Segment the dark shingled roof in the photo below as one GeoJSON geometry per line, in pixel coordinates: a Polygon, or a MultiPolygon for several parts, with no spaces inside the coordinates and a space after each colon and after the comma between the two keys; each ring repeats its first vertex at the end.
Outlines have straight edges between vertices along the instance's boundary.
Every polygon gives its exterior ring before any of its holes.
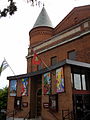
{"type": "Polygon", "coordinates": [[[52,23],[44,7],[43,7],[35,23],[33,27],[34,28],[42,26],[45,26],[53,28],[52,23]]]}

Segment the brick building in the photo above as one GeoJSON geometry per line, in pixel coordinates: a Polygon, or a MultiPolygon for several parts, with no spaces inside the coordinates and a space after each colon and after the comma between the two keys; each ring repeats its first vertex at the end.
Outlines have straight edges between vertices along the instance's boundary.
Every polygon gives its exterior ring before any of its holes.
{"type": "Polygon", "coordinates": [[[67,120],[65,119],[71,120],[71,118],[74,120],[86,120],[90,120],[90,5],[86,5],[88,6],[82,6],[74,8],[54,29],[52,26],[52,24],[48,15],[44,7],[43,7],[41,12],[38,17],[32,29],[29,33],[30,39],[30,45],[28,49],[28,54],[26,58],[27,60],[27,74],[23,74],[15,76],[10,76],[8,77],[9,83],[8,100],[7,109],[7,120],[11,115],[11,117],[18,118],[28,118],[26,117],[35,118],[40,118],[43,120],[67,120]],[[40,61],[38,65],[38,63],[33,64],[33,60],[37,60],[36,62],[40,61]]]}

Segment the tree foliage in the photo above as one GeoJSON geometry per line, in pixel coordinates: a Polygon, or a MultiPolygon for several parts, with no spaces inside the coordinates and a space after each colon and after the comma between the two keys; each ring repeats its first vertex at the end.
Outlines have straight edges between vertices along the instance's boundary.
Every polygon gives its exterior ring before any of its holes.
{"type": "Polygon", "coordinates": [[[8,92],[8,88],[6,87],[0,90],[0,111],[2,109],[6,109],[7,108],[7,104],[8,92]]]}
{"type": "Polygon", "coordinates": [[[29,1],[31,4],[31,6],[39,6],[39,8],[41,4],[41,0],[27,0],[27,4],[29,1]]]}
{"type": "Polygon", "coordinates": [[[17,6],[15,5],[16,3],[12,0],[8,0],[9,4],[10,5],[5,8],[3,8],[2,12],[0,9],[0,19],[2,17],[6,17],[8,15],[6,14],[12,15],[16,12],[14,11],[17,11],[17,6]]]}
{"type": "MultiPolygon", "coordinates": [[[[17,10],[17,8],[16,3],[12,0],[8,0],[9,4],[6,8],[3,8],[2,12],[0,9],[0,18],[2,17],[6,17],[9,13],[9,15],[13,15],[17,10]]],[[[30,1],[31,5],[31,6],[35,6],[36,5],[40,6],[41,2],[40,0],[26,0],[28,4],[30,1]]]]}

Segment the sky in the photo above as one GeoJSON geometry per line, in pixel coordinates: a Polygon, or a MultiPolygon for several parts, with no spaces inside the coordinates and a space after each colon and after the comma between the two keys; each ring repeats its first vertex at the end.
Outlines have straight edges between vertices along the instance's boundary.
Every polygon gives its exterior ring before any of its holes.
{"type": "MultiPolygon", "coordinates": [[[[7,67],[2,73],[0,77],[0,89],[6,87],[4,86],[8,86],[9,82],[7,79],[7,76],[11,76],[16,75],[23,74],[27,73],[27,64],[26,57],[28,53],[29,41],[29,32],[32,28],[43,6],[43,2],[45,6],[45,8],[51,20],[54,27],[61,22],[62,19],[75,7],[81,6],[84,5],[90,5],[90,0],[41,0],[41,6],[36,6],[32,7],[30,3],[27,3],[27,0],[13,0],[16,2],[17,8],[18,9],[13,16],[8,16],[4,18],[4,17],[0,19],[0,66],[5,57],[6,60],[10,67],[7,67]],[[11,67],[15,74],[14,75],[10,68],[11,67]]],[[[7,3],[6,0],[1,0],[0,3],[0,9],[2,9],[8,5],[8,1],[7,3]]]]}

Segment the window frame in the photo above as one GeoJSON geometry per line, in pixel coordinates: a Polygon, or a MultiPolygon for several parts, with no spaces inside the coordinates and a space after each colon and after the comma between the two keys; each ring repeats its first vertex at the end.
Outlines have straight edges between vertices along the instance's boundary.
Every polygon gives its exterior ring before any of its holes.
{"type": "Polygon", "coordinates": [[[71,50],[67,52],[67,58],[71,60],[75,60],[76,58],[76,50],[71,50]],[[70,58],[70,53],[74,53],[75,54],[71,57],[70,58]],[[74,55],[74,59],[73,57],[74,55]]]}
{"type": "Polygon", "coordinates": [[[57,64],[58,60],[57,61],[57,56],[53,56],[52,58],[51,56],[51,65],[53,65],[57,64]],[[52,61],[55,60],[54,62],[52,61]]]}
{"type": "Polygon", "coordinates": [[[74,84],[75,82],[74,82],[74,74],[80,74],[80,80],[81,80],[81,89],[80,89],[81,91],[89,91],[90,90],[90,83],[89,83],[89,79],[90,79],[89,77],[89,74],[90,73],[88,69],[82,68],[80,67],[73,66],[71,67],[71,78],[72,80],[71,81],[72,82],[72,87],[74,90],[79,90],[79,89],[75,89],[75,84],[74,84]],[[84,79],[84,82],[83,82],[83,74],[85,79],[84,79]],[[84,84],[84,83],[86,83],[84,84]],[[85,86],[84,86],[85,85],[85,86]]]}
{"type": "MultiPolygon", "coordinates": [[[[73,85],[74,89],[78,90],[87,90],[86,81],[86,77],[84,77],[85,79],[84,78],[85,85],[85,89],[84,88],[83,84],[84,86],[83,81],[82,75],[86,76],[85,75],[85,74],[80,73],[82,74],[79,73],[74,73],[73,75],[73,85]],[[80,77],[80,87],[79,85],[80,89],[75,87],[75,76],[74,75],[79,75],[80,77]]],[[[78,84],[79,84],[79,83],[78,82],[78,84]]]]}
{"type": "Polygon", "coordinates": [[[17,110],[21,110],[22,102],[22,95],[21,97],[17,97],[16,95],[14,102],[14,108],[17,110]],[[18,105],[18,103],[19,103],[19,104],[18,105]]]}

